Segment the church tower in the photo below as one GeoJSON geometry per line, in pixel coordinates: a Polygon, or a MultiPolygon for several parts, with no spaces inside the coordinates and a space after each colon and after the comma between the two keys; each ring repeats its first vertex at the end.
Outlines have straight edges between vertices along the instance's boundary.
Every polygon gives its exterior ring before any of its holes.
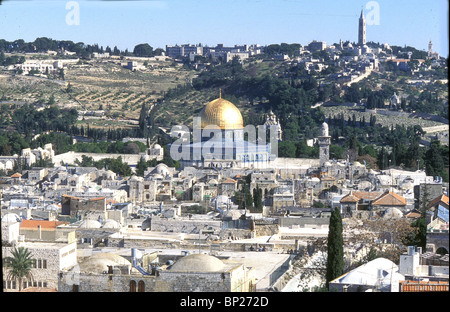
{"type": "Polygon", "coordinates": [[[325,121],[321,127],[321,136],[318,137],[319,153],[320,166],[323,167],[325,163],[325,162],[329,161],[329,150],[331,143],[331,137],[329,136],[328,125],[325,121]]]}
{"type": "Polygon", "coordinates": [[[358,45],[360,45],[361,46],[366,44],[366,24],[364,16],[363,10],[362,8],[361,13],[359,20],[359,24],[358,39],[358,45]]]}

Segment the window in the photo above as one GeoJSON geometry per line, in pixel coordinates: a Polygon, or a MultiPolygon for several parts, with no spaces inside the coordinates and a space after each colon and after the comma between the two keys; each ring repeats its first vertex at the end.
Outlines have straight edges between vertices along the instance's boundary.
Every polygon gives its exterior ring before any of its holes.
{"type": "Polygon", "coordinates": [[[47,269],[47,262],[44,258],[44,260],[42,260],[42,267],[43,269],[47,269]]]}

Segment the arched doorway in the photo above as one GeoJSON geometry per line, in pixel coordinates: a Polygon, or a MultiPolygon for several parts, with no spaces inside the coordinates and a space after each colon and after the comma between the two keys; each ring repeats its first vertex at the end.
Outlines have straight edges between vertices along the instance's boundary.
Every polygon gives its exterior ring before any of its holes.
{"type": "Polygon", "coordinates": [[[130,292],[136,292],[136,282],[133,280],[131,280],[130,283],[130,292]]]}
{"type": "Polygon", "coordinates": [[[443,247],[439,247],[436,251],[436,254],[444,255],[449,253],[447,249],[443,247]]]}
{"type": "Polygon", "coordinates": [[[145,285],[144,281],[140,280],[138,283],[138,292],[145,292],[145,285]]]}

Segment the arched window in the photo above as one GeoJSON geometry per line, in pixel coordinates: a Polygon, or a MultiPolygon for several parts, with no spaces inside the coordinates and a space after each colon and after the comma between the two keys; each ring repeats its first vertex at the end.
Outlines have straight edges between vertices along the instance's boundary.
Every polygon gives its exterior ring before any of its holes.
{"type": "Polygon", "coordinates": [[[136,292],[136,282],[133,280],[131,280],[130,283],[130,292],[136,292]]]}
{"type": "Polygon", "coordinates": [[[145,290],[145,284],[143,280],[140,280],[138,283],[138,292],[144,292],[145,290]]]}

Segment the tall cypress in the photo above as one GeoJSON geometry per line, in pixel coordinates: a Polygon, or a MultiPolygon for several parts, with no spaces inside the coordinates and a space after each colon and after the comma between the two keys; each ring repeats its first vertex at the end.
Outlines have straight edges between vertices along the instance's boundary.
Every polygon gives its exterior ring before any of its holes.
{"type": "Polygon", "coordinates": [[[344,266],[343,241],[343,231],[342,218],[339,209],[335,208],[331,214],[329,225],[328,240],[328,246],[326,274],[326,287],[329,288],[329,282],[342,275],[344,266]]]}

